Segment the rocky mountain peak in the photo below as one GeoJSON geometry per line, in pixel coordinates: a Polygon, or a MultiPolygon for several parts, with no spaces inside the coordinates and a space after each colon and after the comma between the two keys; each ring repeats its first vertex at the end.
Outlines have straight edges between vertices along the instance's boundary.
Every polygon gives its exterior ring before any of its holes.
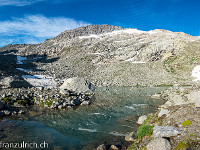
{"type": "Polygon", "coordinates": [[[93,34],[97,34],[96,35],[110,32],[118,30],[122,30],[122,27],[118,26],[115,26],[106,24],[104,25],[90,25],[69,30],[63,32],[54,38],[52,39],[58,39],[56,40],[65,39],[70,39],[80,36],[85,36],[93,34]]]}

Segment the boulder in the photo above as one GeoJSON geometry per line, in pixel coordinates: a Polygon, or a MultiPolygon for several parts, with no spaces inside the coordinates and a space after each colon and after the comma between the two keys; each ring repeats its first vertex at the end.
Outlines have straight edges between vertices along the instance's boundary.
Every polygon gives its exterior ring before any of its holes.
{"type": "Polygon", "coordinates": [[[120,149],[116,146],[115,145],[111,145],[109,150],[118,150],[120,149]]]}
{"type": "Polygon", "coordinates": [[[125,141],[132,142],[135,140],[134,137],[134,132],[132,132],[128,134],[125,136],[125,141]]]}
{"type": "Polygon", "coordinates": [[[4,110],[4,114],[7,116],[11,115],[11,112],[8,110],[4,110]]]}
{"type": "Polygon", "coordinates": [[[78,98],[74,98],[76,99],[71,100],[71,104],[74,105],[80,105],[81,103],[79,99],[78,98]]]}
{"type": "Polygon", "coordinates": [[[69,91],[67,90],[77,93],[93,93],[95,89],[95,87],[92,83],[87,80],[83,79],[85,78],[74,77],[72,78],[70,78],[64,81],[63,85],[60,86],[60,93],[63,93],[63,91],[69,91]]]}
{"type": "Polygon", "coordinates": [[[171,112],[167,109],[161,108],[159,113],[158,116],[159,117],[163,117],[161,116],[166,115],[168,117],[169,116],[169,112],[171,112]]]}
{"type": "Polygon", "coordinates": [[[185,104],[189,104],[187,103],[189,102],[184,99],[183,98],[181,95],[174,93],[170,94],[169,95],[169,99],[171,103],[173,106],[185,104]]]}
{"type": "Polygon", "coordinates": [[[103,144],[102,144],[98,146],[97,149],[98,150],[106,150],[106,146],[103,144]]]}
{"type": "Polygon", "coordinates": [[[144,123],[144,122],[147,118],[147,116],[145,115],[141,116],[137,119],[139,120],[136,122],[140,125],[144,123]]]}
{"type": "Polygon", "coordinates": [[[176,136],[181,133],[178,129],[172,126],[155,126],[153,129],[153,136],[154,138],[163,137],[171,137],[176,136]]]}
{"type": "Polygon", "coordinates": [[[195,105],[195,107],[200,107],[200,91],[191,91],[190,94],[187,94],[188,102],[189,103],[194,103],[195,105]]]}
{"type": "Polygon", "coordinates": [[[1,85],[5,88],[10,88],[11,87],[11,83],[14,81],[13,77],[7,77],[3,78],[0,82],[0,86],[1,85]]]}
{"type": "Polygon", "coordinates": [[[80,104],[83,105],[90,105],[90,101],[84,101],[80,104]]]}
{"type": "Polygon", "coordinates": [[[171,150],[171,146],[169,141],[166,139],[162,138],[159,138],[155,139],[148,144],[147,146],[147,150],[171,150]]]}

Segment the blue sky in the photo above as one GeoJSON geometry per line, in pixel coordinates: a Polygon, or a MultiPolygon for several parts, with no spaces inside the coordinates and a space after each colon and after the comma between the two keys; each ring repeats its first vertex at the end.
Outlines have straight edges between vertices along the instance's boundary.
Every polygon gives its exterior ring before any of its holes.
{"type": "Polygon", "coordinates": [[[199,19],[200,13],[200,1],[196,0],[0,0],[0,46],[17,43],[38,43],[43,42],[46,38],[51,38],[66,30],[75,28],[91,24],[105,24],[118,25],[124,28],[135,28],[146,31],[156,29],[164,29],[179,32],[184,32],[196,36],[200,36],[200,23],[199,19]]]}

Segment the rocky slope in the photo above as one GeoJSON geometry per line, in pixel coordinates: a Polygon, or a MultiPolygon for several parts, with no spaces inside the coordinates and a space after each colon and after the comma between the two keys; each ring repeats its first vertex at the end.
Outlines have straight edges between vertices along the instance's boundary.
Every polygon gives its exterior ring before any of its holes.
{"type": "Polygon", "coordinates": [[[6,46],[0,49],[0,51],[4,51],[17,50],[17,54],[24,55],[48,55],[50,59],[55,59],[56,61],[46,64],[47,60],[46,60],[41,63],[36,61],[37,69],[45,70],[39,73],[55,77],[59,83],[65,78],[74,77],[78,76],[87,78],[95,84],[103,86],[151,86],[180,84],[183,85],[193,84],[191,75],[193,68],[200,63],[200,46],[199,48],[200,37],[194,37],[181,32],[177,33],[165,30],[141,31],[134,29],[123,29],[117,26],[103,25],[90,25],[92,26],[81,27],[73,30],[69,30],[62,33],[55,38],[49,39],[40,44],[33,44],[11,45],[6,46]]]}
{"type": "Polygon", "coordinates": [[[199,106],[200,108],[199,102],[200,104],[199,92],[200,86],[184,87],[176,87],[172,87],[160,93],[153,96],[158,98],[160,96],[168,101],[160,107],[156,113],[150,114],[147,116],[141,116],[137,122],[143,125],[139,128],[144,130],[137,131],[137,136],[139,136],[142,132],[143,136],[142,137],[133,139],[134,138],[128,138],[132,141],[132,145],[127,149],[132,150],[138,149],[157,150],[162,150],[160,149],[166,150],[170,149],[175,150],[187,150],[185,149],[200,150],[200,126],[199,122],[200,118],[200,111],[199,106]],[[151,127],[151,131],[150,129],[147,133],[147,127],[151,127]]]}

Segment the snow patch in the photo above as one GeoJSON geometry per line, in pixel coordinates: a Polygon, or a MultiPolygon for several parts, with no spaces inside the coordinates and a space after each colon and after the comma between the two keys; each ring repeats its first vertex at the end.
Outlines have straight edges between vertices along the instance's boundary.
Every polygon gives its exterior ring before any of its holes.
{"type": "Polygon", "coordinates": [[[134,56],[133,58],[129,58],[129,59],[123,61],[133,61],[134,60],[134,56]]]}
{"type": "Polygon", "coordinates": [[[122,34],[126,33],[124,34],[139,34],[148,33],[148,32],[135,29],[125,29],[121,30],[113,31],[112,32],[100,34],[99,35],[95,34],[93,34],[86,36],[82,36],[78,37],[81,39],[90,38],[102,38],[103,36],[110,35],[110,36],[115,35],[122,34]]]}
{"type": "Polygon", "coordinates": [[[141,64],[142,62],[142,64],[147,62],[139,61],[135,61],[131,63],[137,64],[141,64]]]}
{"type": "Polygon", "coordinates": [[[48,88],[52,88],[57,86],[57,84],[53,78],[45,75],[22,75],[22,76],[24,79],[25,80],[35,87],[39,87],[37,88],[41,87],[48,88]]]}
{"type": "Polygon", "coordinates": [[[193,81],[196,82],[200,81],[200,65],[198,65],[195,67],[194,68],[192,71],[192,77],[195,78],[193,81]]]}

